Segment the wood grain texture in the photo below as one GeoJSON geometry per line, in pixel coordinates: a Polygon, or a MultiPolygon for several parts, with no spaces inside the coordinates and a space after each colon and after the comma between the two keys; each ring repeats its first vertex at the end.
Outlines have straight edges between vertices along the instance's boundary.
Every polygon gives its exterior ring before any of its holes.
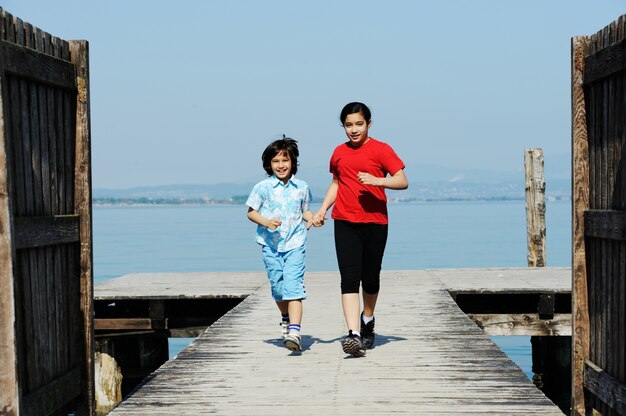
{"type": "Polygon", "coordinates": [[[94,330],[140,330],[144,329],[146,330],[153,329],[152,320],[148,318],[120,318],[116,319],[94,319],[94,330]]]}
{"type": "Polygon", "coordinates": [[[14,219],[15,237],[15,248],[20,249],[79,242],[79,216],[51,216],[49,217],[20,217],[14,219]]]}
{"type": "MultiPolygon", "coordinates": [[[[14,292],[14,255],[12,239],[11,202],[9,196],[10,181],[9,176],[11,168],[10,162],[7,158],[8,152],[5,137],[9,134],[10,126],[5,116],[6,112],[5,106],[10,105],[8,87],[6,80],[0,78],[0,233],[0,317],[0,368],[4,369],[0,373],[0,403],[2,403],[1,411],[9,416],[17,414],[19,406],[17,356],[15,323],[16,318],[14,292]]],[[[0,19],[0,28],[2,33],[6,32],[5,20],[0,19]]],[[[0,61],[0,73],[2,73],[4,62],[0,61]]]]}
{"type": "MultiPolygon", "coordinates": [[[[111,414],[199,415],[204,414],[306,415],[381,414],[480,414],[561,415],[560,410],[542,394],[508,358],[456,305],[439,276],[446,275],[446,270],[434,271],[387,271],[382,274],[376,325],[377,343],[364,358],[347,357],[341,350],[340,343],[346,329],[340,304],[339,274],[331,272],[307,273],[305,280],[308,298],[304,303],[303,336],[304,351],[300,354],[290,352],[283,347],[278,323],[280,316],[265,283],[256,289],[242,302],[210,327],[189,346],[155,372],[111,414]]],[[[166,276],[179,283],[175,292],[184,292],[185,274],[162,274],[158,287],[166,286],[166,276]]],[[[230,281],[232,292],[238,280],[237,272],[211,275],[220,284],[230,281]]],[[[241,283],[248,288],[265,281],[263,274],[244,274],[241,283]],[[256,282],[245,280],[254,277],[256,282]]],[[[211,280],[206,279],[204,291],[198,287],[198,281],[190,280],[193,296],[210,293],[211,280]]],[[[453,280],[462,280],[463,275],[480,274],[481,270],[452,270],[453,280]]],[[[482,271],[497,278],[507,269],[482,271]]],[[[104,285],[110,294],[115,280],[104,285]]],[[[563,280],[568,281],[569,273],[566,269],[561,275],[563,280]]],[[[505,278],[500,278],[500,286],[510,286],[505,278]]],[[[525,272],[520,269],[513,272],[521,277],[525,272]]],[[[118,283],[128,283],[128,279],[120,279],[118,283]]]]}
{"type": "Polygon", "coordinates": [[[595,171],[590,171],[586,108],[585,103],[585,93],[583,87],[584,65],[584,57],[589,51],[589,39],[585,37],[573,37],[572,42],[572,202],[573,206],[572,219],[572,318],[573,322],[572,343],[572,415],[585,415],[585,400],[583,382],[584,361],[589,358],[590,340],[590,325],[586,265],[584,222],[584,213],[589,207],[589,178],[595,171]]]}
{"type": "Polygon", "coordinates": [[[8,42],[2,42],[2,57],[5,62],[5,71],[9,73],[18,75],[48,85],[73,90],[76,88],[74,66],[68,62],[34,50],[35,45],[30,44],[28,48],[23,48],[8,42]]]}
{"type": "Polygon", "coordinates": [[[61,53],[70,54],[72,63],[76,66],[76,83],[78,91],[75,103],[72,107],[65,106],[66,112],[71,108],[75,108],[75,122],[73,126],[66,123],[65,133],[75,132],[75,140],[71,140],[72,144],[66,149],[67,154],[75,154],[75,158],[66,157],[67,162],[76,161],[72,166],[68,162],[67,169],[74,172],[74,182],[68,185],[67,189],[72,189],[71,193],[67,195],[66,203],[74,208],[80,219],[80,268],[76,270],[79,274],[80,302],[80,309],[82,313],[82,319],[84,356],[84,369],[83,375],[86,385],[82,402],[86,413],[91,414],[95,413],[95,399],[94,358],[95,354],[93,320],[93,258],[91,186],[91,136],[89,82],[89,46],[87,41],[71,41],[67,50],[61,48],[61,53]]]}
{"type": "Polygon", "coordinates": [[[170,299],[183,298],[244,298],[264,284],[266,278],[264,273],[252,272],[229,273],[211,272],[191,272],[187,273],[131,273],[102,283],[96,286],[94,296],[95,300],[120,299],[153,299],[166,298],[170,299]]]}
{"type": "Polygon", "coordinates": [[[541,319],[538,314],[473,314],[467,314],[487,335],[494,336],[571,336],[572,321],[571,320],[571,314],[555,314],[553,318],[549,319],[541,319]]]}
{"type": "MultiPolygon", "coordinates": [[[[0,209],[6,208],[9,216],[5,224],[0,217],[0,232],[9,245],[0,249],[11,255],[11,261],[2,258],[1,273],[11,271],[12,290],[3,283],[2,289],[12,296],[12,303],[3,299],[2,306],[13,309],[13,315],[6,313],[7,323],[15,328],[13,340],[9,335],[3,339],[13,354],[15,375],[10,364],[1,363],[17,388],[17,404],[9,401],[5,411],[19,411],[34,414],[88,414],[94,411],[87,406],[78,407],[74,394],[59,386],[58,380],[73,370],[91,364],[86,358],[84,345],[92,342],[91,327],[82,323],[87,315],[91,320],[91,311],[82,307],[80,287],[80,237],[91,250],[90,234],[83,231],[91,221],[90,188],[85,191],[84,184],[90,185],[90,158],[81,156],[81,198],[89,202],[76,212],[74,183],[77,148],[76,141],[81,139],[81,151],[88,148],[88,110],[88,77],[85,42],[78,42],[80,50],[76,62],[71,61],[69,44],[0,9],[0,85],[2,104],[2,149],[0,166],[2,179],[0,209]],[[82,87],[81,117],[77,117],[77,100],[79,83],[82,87]],[[80,82],[76,81],[80,71],[80,82]]],[[[87,383],[92,379],[87,368],[83,374],[72,380],[71,388],[89,396],[87,383]]],[[[92,303],[92,290],[84,293],[85,305],[92,303]]],[[[13,390],[0,386],[10,396],[13,390]]]]}
{"type": "MultiPolygon", "coordinates": [[[[578,315],[579,309],[574,308],[575,319],[574,334],[582,333],[587,340],[580,343],[574,337],[574,387],[575,414],[589,413],[593,409],[607,416],[623,414],[611,407],[602,394],[590,394],[583,397],[581,378],[584,372],[583,361],[591,362],[622,385],[626,387],[626,320],[624,303],[626,303],[626,249],[625,238],[626,188],[626,161],[624,151],[626,143],[626,106],[625,97],[626,67],[624,63],[624,41],[626,17],[622,16],[589,38],[574,38],[572,79],[573,109],[573,137],[574,255],[573,259],[574,277],[574,304],[587,306],[583,314],[578,315]]],[[[600,393],[614,388],[608,384],[595,390],[600,393]]],[[[597,382],[602,383],[609,379],[601,378],[597,382]]]]}
{"type": "Polygon", "coordinates": [[[589,84],[622,71],[626,70],[626,40],[622,39],[592,54],[585,60],[584,77],[584,83],[589,84]]]}
{"type": "Polygon", "coordinates": [[[585,227],[585,236],[589,237],[593,237],[601,239],[608,239],[626,241],[626,211],[616,210],[587,210],[584,215],[585,227]]]}
{"type": "Polygon", "coordinates": [[[544,267],[546,264],[546,232],[545,213],[546,209],[545,202],[544,158],[542,149],[538,148],[526,149],[524,156],[525,181],[526,220],[527,230],[527,261],[529,267],[544,267]]]}
{"type": "Polygon", "coordinates": [[[608,374],[601,368],[589,361],[585,361],[585,367],[584,380],[585,386],[590,392],[597,396],[613,410],[622,415],[626,414],[626,385],[608,374]]]}

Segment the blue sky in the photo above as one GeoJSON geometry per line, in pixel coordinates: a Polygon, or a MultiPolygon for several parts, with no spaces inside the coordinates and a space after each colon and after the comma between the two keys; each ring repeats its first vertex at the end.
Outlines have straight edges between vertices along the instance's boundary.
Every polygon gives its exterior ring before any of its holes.
{"type": "Polygon", "coordinates": [[[345,139],[337,116],[342,106],[349,101],[364,101],[373,111],[371,135],[392,145],[407,165],[409,179],[418,180],[431,165],[463,170],[522,171],[524,148],[543,147],[547,171],[551,160],[565,160],[570,151],[570,37],[595,33],[625,12],[621,1],[539,0],[516,1],[485,0],[317,2],[273,1],[134,1],[8,0],[1,5],[8,12],[48,32],[65,39],[87,39],[90,43],[93,186],[97,188],[125,188],[144,185],[189,184],[253,181],[264,177],[259,158],[266,145],[284,133],[300,141],[300,177],[325,174],[332,149],[345,139]]]}

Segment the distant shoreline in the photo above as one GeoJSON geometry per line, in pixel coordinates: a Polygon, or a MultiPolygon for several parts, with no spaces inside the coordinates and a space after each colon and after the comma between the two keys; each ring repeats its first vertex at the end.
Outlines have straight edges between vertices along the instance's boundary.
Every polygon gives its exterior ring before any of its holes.
{"type": "MultiPolygon", "coordinates": [[[[170,198],[92,198],[93,206],[199,206],[245,205],[245,201],[239,198],[219,199],[192,199],[170,198]]],[[[518,201],[524,201],[524,197],[498,196],[492,197],[452,197],[430,198],[391,198],[387,201],[392,204],[401,203],[418,203],[441,202],[495,202],[518,201]]],[[[572,199],[568,196],[546,196],[546,201],[550,202],[557,201],[569,201],[572,199]]],[[[312,203],[322,203],[321,199],[314,199],[312,203]]]]}

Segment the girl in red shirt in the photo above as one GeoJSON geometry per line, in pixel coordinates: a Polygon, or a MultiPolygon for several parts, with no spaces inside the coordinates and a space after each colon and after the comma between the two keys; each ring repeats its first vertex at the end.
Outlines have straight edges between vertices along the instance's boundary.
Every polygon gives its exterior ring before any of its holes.
{"type": "Polygon", "coordinates": [[[364,357],[366,348],[372,348],[374,341],[374,312],[378,296],[381,265],[387,238],[388,222],[385,188],[399,190],[408,188],[408,181],[403,170],[405,166],[390,146],[369,136],[369,128],[371,124],[371,112],[364,103],[353,102],[346,105],[341,112],[340,119],[349,140],[335,148],[329,164],[333,178],[320,209],[312,219],[315,226],[323,225],[327,210],[334,204],[331,216],[334,220],[335,244],[341,278],[342,306],[349,333],[342,342],[343,351],[356,357],[364,357]],[[359,294],[360,285],[363,293],[363,310],[361,314],[359,294]]]}

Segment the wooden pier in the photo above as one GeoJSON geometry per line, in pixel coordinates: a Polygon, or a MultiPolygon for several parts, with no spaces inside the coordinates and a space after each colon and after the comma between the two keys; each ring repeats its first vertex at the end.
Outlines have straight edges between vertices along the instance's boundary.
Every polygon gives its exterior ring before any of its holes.
{"type": "Polygon", "coordinates": [[[249,296],[212,325],[186,348],[152,374],[111,413],[116,415],[133,414],[315,415],[372,414],[521,414],[562,415],[560,411],[457,305],[450,293],[542,293],[569,292],[570,269],[469,269],[465,270],[383,271],[381,294],[377,311],[377,343],[362,359],[344,355],[339,344],[345,329],[340,303],[339,277],[337,272],[306,273],[308,299],[304,302],[303,353],[291,353],[282,346],[278,313],[262,273],[160,274],[148,274],[116,279],[96,287],[96,300],[139,297],[146,298],[240,296],[248,290],[249,296]]]}

